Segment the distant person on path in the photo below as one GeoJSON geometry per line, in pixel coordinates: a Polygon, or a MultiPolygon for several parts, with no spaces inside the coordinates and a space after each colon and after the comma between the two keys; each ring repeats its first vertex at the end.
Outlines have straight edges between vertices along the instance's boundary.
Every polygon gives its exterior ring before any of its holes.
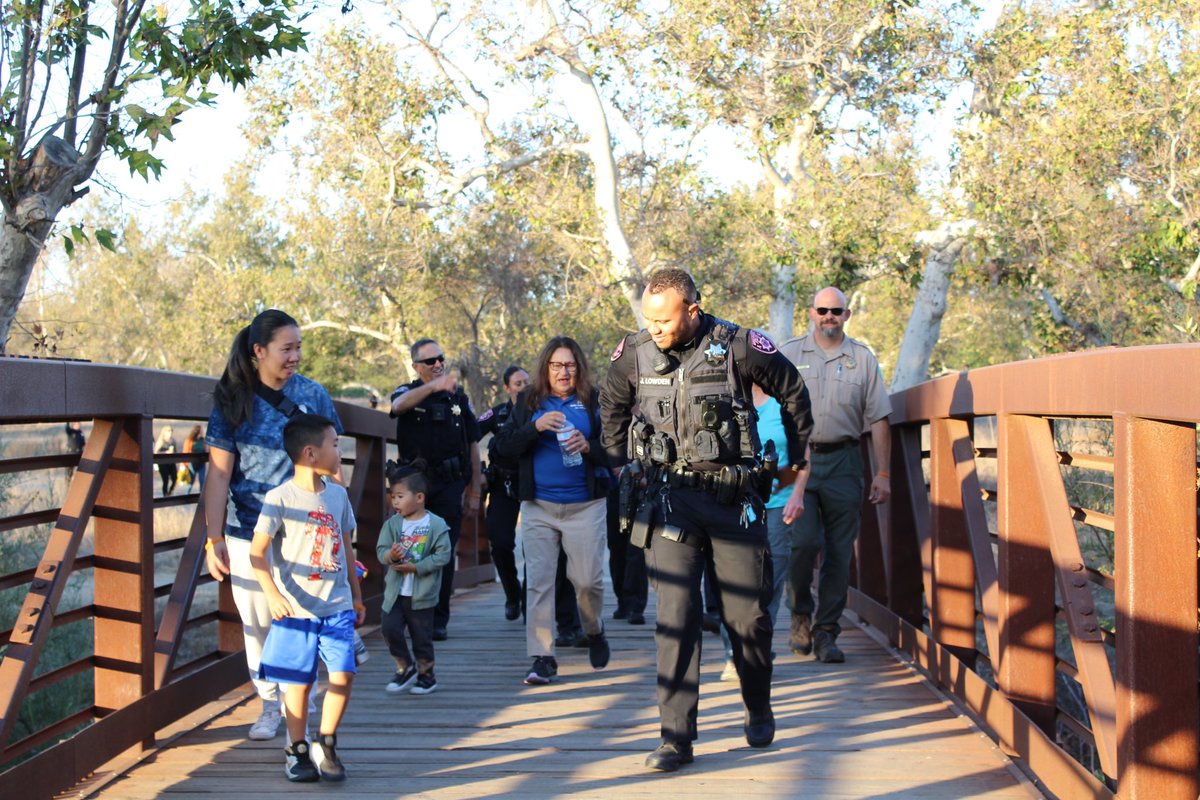
{"type": "Polygon", "coordinates": [[[266,492],[290,479],[294,468],[284,448],[283,426],[297,413],[316,413],[330,420],[339,433],[342,429],[331,399],[321,385],[297,373],[301,358],[301,336],[297,321],[282,311],[271,309],[261,313],[235,336],[227,364],[214,393],[214,405],[206,431],[210,468],[203,495],[207,529],[207,564],[210,574],[219,581],[231,575],[233,597],[243,624],[247,665],[262,703],[262,712],[248,732],[251,739],[267,740],[276,737],[281,720],[279,691],[275,681],[259,678],[260,655],[272,620],[271,607],[250,565],[250,544],[266,492]]]}
{"type": "MultiPolygon", "coordinates": [[[[75,454],[82,454],[86,443],[81,423],[77,421],[72,421],[65,424],[66,445],[68,453],[75,454]]],[[[73,466],[68,469],[68,479],[73,478],[74,470],[73,466]]]]}
{"type": "MultiPolygon", "coordinates": [[[[478,510],[483,480],[478,442],[480,438],[478,423],[465,393],[459,385],[457,375],[446,370],[445,354],[436,340],[426,338],[415,341],[409,350],[418,379],[400,386],[392,393],[390,415],[397,418],[397,437],[401,460],[423,459],[426,463],[429,486],[426,503],[430,511],[444,519],[449,524],[452,547],[457,545],[464,507],[470,514],[478,510]]],[[[453,590],[455,562],[453,558],[444,567],[438,605],[434,617],[433,640],[446,640],[453,590]]]]}
{"type": "Polygon", "coordinates": [[[315,414],[296,414],[283,428],[284,447],[295,468],[292,479],[266,492],[249,550],[253,571],[270,608],[272,619],[260,661],[260,677],[286,686],[285,701],[289,745],[285,750],[285,774],[290,781],[345,780],[345,770],[337,753],[337,730],[349,700],[356,667],[354,628],[366,621],[352,544],[356,522],[345,488],[330,479],[342,469],[338,435],[332,420],[315,414]],[[329,685],[325,693],[318,737],[312,743],[311,755],[307,738],[309,697],[317,677],[318,661],[325,662],[329,685]]]}
{"type": "Polygon", "coordinates": [[[488,497],[486,516],[486,525],[492,560],[505,594],[504,616],[508,620],[516,620],[521,616],[523,593],[520,579],[517,574],[515,554],[516,529],[520,510],[519,487],[519,466],[516,459],[506,458],[496,450],[497,433],[512,424],[512,409],[517,396],[528,386],[529,374],[518,365],[510,365],[503,374],[503,388],[510,399],[493,407],[479,417],[480,438],[492,434],[488,447],[488,463],[486,474],[488,497]]]}
{"type": "Polygon", "coordinates": [[[453,555],[447,522],[425,510],[425,497],[428,484],[424,473],[425,463],[419,459],[411,464],[388,463],[389,500],[396,513],[385,522],[377,542],[377,553],[380,563],[386,568],[381,630],[398,670],[385,688],[388,693],[397,694],[405,691],[417,695],[430,694],[439,687],[434,673],[435,656],[432,632],[434,613],[439,597],[443,568],[453,555]],[[406,641],[406,631],[412,642],[411,651],[406,641]]]}
{"type": "MultiPolygon", "coordinates": [[[[167,425],[161,431],[154,443],[154,454],[173,454],[177,452],[177,446],[173,436],[173,429],[172,425],[167,425]]],[[[173,463],[161,463],[157,465],[161,477],[162,489],[162,496],[166,497],[172,494],[177,480],[177,465],[173,463]]]]}
{"type": "MultiPolygon", "coordinates": [[[[779,349],[796,365],[810,391],[814,427],[810,441],[811,471],[803,496],[803,512],[793,530],[789,566],[788,599],[793,614],[788,646],[800,655],[814,654],[823,663],[842,663],[846,658],[835,642],[841,630],[839,620],[847,602],[851,557],[860,526],[865,485],[864,466],[858,440],[869,427],[877,468],[866,495],[872,504],[882,504],[890,498],[890,402],[876,357],[866,345],[844,334],[844,323],[852,316],[845,295],[833,286],[818,291],[808,312],[815,328],[812,333],[789,340],[779,349]],[[818,554],[821,558],[815,607],[812,594],[813,571],[818,554]]],[[[785,509],[784,518],[793,516],[785,509]]]]}
{"type": "Polygon", "coordinates": [[[587,360],[577,341],[561,335],[551,339],[541,350],[531,385],[515,402],[512,426],[501,432],[497,446],[502,455],[520,460],[521,531],[528,583],[526,592],[527,614],[526,631],[527,651],[533,662],[523,682],[533,685],[547,685],[557,674],[553,628],[555,616],[555,581],[560,550],[566,554],[568,578],[575,591],[592,667],[598,669],[608,666],[610,651],[602,620],[603,578],[609,474],[606,455],[600,444],[599,393],[592,383],[587,360]]]}
{"type": "MultiPolygon", "coordinates": [[[[197,455],[205,453],[207,449],[202,426],[195,424],[185,439],[182,448],[182,453],[197,455]]],[[[197,480],[202,491],[204,484],[205,470],[207,463],[203,458],[196,458],[187,463],[191,477],[187,491],[191,491],[192,486],[197,480]]]]}

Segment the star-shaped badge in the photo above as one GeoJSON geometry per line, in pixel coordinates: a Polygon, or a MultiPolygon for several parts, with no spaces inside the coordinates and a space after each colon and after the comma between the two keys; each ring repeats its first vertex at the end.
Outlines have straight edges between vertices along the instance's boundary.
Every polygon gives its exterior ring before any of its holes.
{"type": "Polygon", "coordinates": [[[714,340],[704,352],[706,360],[709,364],[718,365],[724,362],[727,352],[725,346],[714,340]]]}
{"type": "Polygon", "coordinates": [[[450,409],[451,413],[455,416],[460,416],[462,412],[461,407],[457,404],[451,404],[450,409]]]}

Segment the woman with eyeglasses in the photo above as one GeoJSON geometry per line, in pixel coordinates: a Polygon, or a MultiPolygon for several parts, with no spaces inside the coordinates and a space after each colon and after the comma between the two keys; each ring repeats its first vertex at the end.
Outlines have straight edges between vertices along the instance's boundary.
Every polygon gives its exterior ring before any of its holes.
{"type": "Polygon", "coordinates": [[[553,630],[555,615],[555,578],[560,548],[567,557],[567,576],[575,590],[592,666],[597,669],[605,667],[611,654],[602,623],[603,567],[605,557],[608,478],[607,456],[600,443],[599,392],[591,382],[587,359],[576,340],[560,335],[551,339],[541,350],[530,387],[519,395],[512,413],[513,423],[498,434],[497,449],[501,454],[518,459],[522,538],[526,565],[527,653],[534,660],[523,682],[532,685],[546,685],[558,674],[553,630]]]}

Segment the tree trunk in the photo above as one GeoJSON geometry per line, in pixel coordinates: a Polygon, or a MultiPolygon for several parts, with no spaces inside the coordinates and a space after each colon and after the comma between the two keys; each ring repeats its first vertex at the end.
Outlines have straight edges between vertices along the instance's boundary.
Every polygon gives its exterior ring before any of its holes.
{"type": "Polygon", "coordinates": [[[73,191],[75,184],[87,178],[80,175],[79,153],[62,140],[49,135],[39,144],[22,175],[13,184],[22,188],[14,208],[5,207],[3,225],[0,229],[0,353],[6,352],[11,327],[23,298],[36,261],[61,209],[80,196],[73,191]]]}
{"type": "Polygon", "coordinates": [[[644,283],[621,221],[619,202],[619,179],[613,150],[611,134],[602,100],[592,75],[562,31],[558,18],[547,0],[527,0],[529,8],[541,16],[546,32],[543,40],[548,50],[566,66],[568,75],[577,86],[577,90],[566,93],[566,104],[576,109],[571,113],[588,139],[582,149],[592,162],[594,173],[593,204],[601,220],[604,239],[610,253],[609,274],[612,281],[620,285],[624,296],[633,314],[637,330],[643,326],[640,304],[644,283]]]}
{"type": "Polygon", "coordinates": [[[974,221],[947,223],[936,231],[918,236],[918,242],[929,246],[922,279],[902,341],[890,390],[894,392],[913,386],[927,379],[932,352],[940,336],[940,326],[946,310],[950,276],[974,226],[974,221]]]}
{"type": "Polygon", "coordinates": [[[778,344],[792,338],[796,303],[795,281],[796,267],[794,262],[790,261],[785,264],[776,264],[772,269],[771,283],[772,287],[771,301],[769,305],[769,332],[778,344]]]}

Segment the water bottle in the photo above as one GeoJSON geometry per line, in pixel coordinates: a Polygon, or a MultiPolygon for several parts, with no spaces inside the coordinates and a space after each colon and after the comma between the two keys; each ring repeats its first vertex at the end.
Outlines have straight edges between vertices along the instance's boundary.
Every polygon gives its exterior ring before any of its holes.
{"type": "Polygon", "coordinates": [[[566,442],[572,435],[576,429],[569,420],[565,420],[564,425],[556,434],[560,447],[563,465],[569,467],[580,466],[583,460],[581,453],[572,453],[567,450],[566,442]]]}

